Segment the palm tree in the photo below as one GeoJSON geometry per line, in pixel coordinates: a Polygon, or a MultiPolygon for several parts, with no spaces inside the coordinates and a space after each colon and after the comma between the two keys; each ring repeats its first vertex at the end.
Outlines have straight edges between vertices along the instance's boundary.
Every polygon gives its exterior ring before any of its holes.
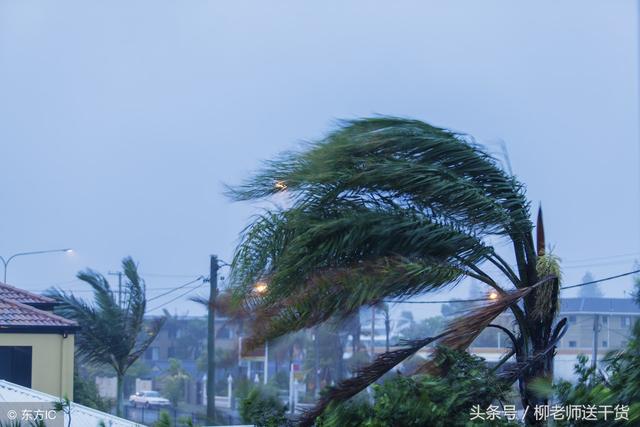
{"type": "Polygon", "coordinates": [[[412,328],[415,324],[416,323],[412,312],[410,311],[403,311],[400,313],[400,317],[398,321],[398,325],[397,325],[399,329],[412,328]]]}
{"type": "Polygon", "coordinates": [[[164,317],[156,319],[145,327],[144,315],[146,308],[145,285],[137,270],[137,266],[131,258],[123,258],[122,264],[125,280],[124,284],[125,292],[119,305],[107,280],[103,275],[90,269],[78,273],[77,277],[91,286],[93,290],[93,301],[89,302],[79,299],[74,295],[59,289],[52,289],[47,295],[56,299],[59,304],[55,309],[64,317],[75,320],[82,326],[76,337],[77,355],[86,362],[95,365],[109,365],[114,369],[117,380],[117,416],[123,416],[123,382],[127,370],[145,351],[158,334],[164,322],[164,317]]]}
{"type": "Polygon", "coordinates": [[[302,151],[286,153],[270,163],[245,183],[228,191],[234,200],[259,200],[285,191],[289,207],[274,207],[257,216],[243,233],[232,264],[232,281],[236,297],[254,312],[255,323],[253,340],[256,344],[299,329],[312,327],[334,316],[347,317],[363,306],[373,307],[387,300],[399,301],[459,283],[465,277],[475,278],[494,289],[497,297],[450,324],[441,335],[411,342],[406,348],[384,353],[371,365],[324,394],[314,411],[308,412],[301,424],[308,425],[330,402],[355,395],[423,346],[437,340],[450,348],[465,349],[502,311],[511,310],[517,322],[517,335],[495,324],[512,339],[517,363],[501,372],[505,381],[519,381],[522,404],[532,406],[546,403],[528,388],[534,379],[551,375],[553,352],[567,322],[554,323],[559,283],[557,259],[545,253],[541,214],[537,229],[538,245],[534,246],[533,227],[523,185],[505,171],[470,137],[415,120],[382,117],[342,122],[338,128],[320,141],[308,144],[302,151]],[[512,249],[513,267],[493,246],[507,242],[512,249]],[[268,291],[258,296],[251,292],[253,284],[260,280],[269,282],[268,291]],[[485,269],[487,263],[501,273],[492,275],[485,269]]]}

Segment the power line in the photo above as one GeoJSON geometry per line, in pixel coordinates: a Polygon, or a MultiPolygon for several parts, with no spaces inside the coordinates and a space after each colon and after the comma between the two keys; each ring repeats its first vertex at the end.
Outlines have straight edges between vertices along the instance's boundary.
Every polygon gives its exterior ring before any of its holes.
{"type": "Polygon", "coordinates": [[[141,276],[146,277],[170,278],[188,278],[196,276],[195,274],[172,274],[152,273],[148,273],[144,272],[146,273],[141,273],[141,276]]]}
{"type": "Polygon", "coordinates": [[[563,289],[569,289],[588,285],[597,283],[611,280],[622,277],[628,276],[634,274],[640,273],[640,269],[637,269],[632,271],[613,276],[608,277],[601,279],[583,283],[578,284],[569,286],[564,286],[560,287],[561,291],[563,289]]]}
{"type": "Polygon", "coordinates": [[[197,278],[184,284],[174,288],[169,288],[170,290],[159,295],[147,299],[147,302],[149,302],[163,297],[172,293],[176,291],[184,288],[198,281],[199,280],[203,279],[203,276],[198,276],[197,278]]]}
{"type": "Polygon", "coordinates": [[[406,301],[388,300],[384,300],[384,302],[389,303],[415,304],[430,304],[453,303],[461,303],[474,302],[487,301],[491,299],[487,298],[480,298],[478,299],[466,299],[446,300],[424,301],[406,301]]]}
{"type": "MultiPolygon", "coordinates": [[[[172,287],[160,287],[158,288],[146,289],[146,293],[153,292],[164,291],[171,290],[175,290],[180,288],[172,287]]],[[[74,293],[89,293],[93,292],[93,289],[68,289],[67,292],[74,293]]],[[[44,292],[50,289],[51,288],[47,289],[24,289],[30,292],[44,292]]],[[[197,279],[190,283],[192,283],[200,279],[197,279]]],[[[122,291],[126,293],[126,289],[122,291]]]]}
{"type": "Polygon", "coordinates": [[[154,308],[150,309],[147,311],[148,313],[159,309],[164,307],[169,304],[185,296],[204,285],[203,281],[201,284],[196,287],[193,287],[189,289],[185,292],[166,302],[154,308]]]}
{"type": "Polygon", "coordinates": [[[616,258],[629,258],[636,257],[640,255],[638,252],[616,255],[588,258],[581,259],[563,260],[563,264],[567,263],[572,264],[582,263],[586,262],[595,261],[606,260],[616,258]]]}
{"type": "Polygon", "coordinates": [[[625,264],[630,264],[637,263],[637,259],[632,260],[630,259],[624,259],[620,260],[610,260],[612,261],[594,263],[574,265],[562,265],[562,269],[588,269],[600,267],[605,266],[625,264]]]}
{"type": "MultiPolygon", "coordinates": [[[[489,298],[481,298],[479,299],[465,299],[447,300],[425,301],[405,301],[389,300],[385,300],[382,302],[391,303],[414,304],[432,304],[455,303],[464,303],[484,301],[493,301],[489,298]]],[[[640,269],[600,279],[582,283],[568,286],[561,286],[559,290],[569,289],[588,285],[607,281],[612,280],[618,278],[640,273],[640,269]]]]}

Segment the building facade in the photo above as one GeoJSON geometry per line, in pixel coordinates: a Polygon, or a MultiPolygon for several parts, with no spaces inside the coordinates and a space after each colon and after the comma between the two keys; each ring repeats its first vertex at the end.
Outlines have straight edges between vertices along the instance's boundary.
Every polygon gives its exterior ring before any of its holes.
{"type": "Polygon", "coordinates": [[[74,334],[80,327],[74,322],[53,314],[54,300],[22,290],[0,282],[0,379],[59,397],[73,398],[74,346],[74,334]]]}

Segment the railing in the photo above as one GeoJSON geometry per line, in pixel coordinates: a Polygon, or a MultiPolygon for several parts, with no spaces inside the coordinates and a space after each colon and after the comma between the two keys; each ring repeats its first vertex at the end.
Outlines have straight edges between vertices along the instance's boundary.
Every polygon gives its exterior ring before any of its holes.
{"type": "Polygon", "coordinates": [[[216,395],[215,398],[215,404],[216,408],[222,408],[231,409],[232,407],[232,400],[233,399],[228,396],[220,396],[216,395]]]}
{"type": "MultiPolygon", "coordinates": [[[[172,422],[172,426],[179,427],[187,426],[186,420],[189,419],[196,425],[207,425],[206,417],[204,413],[198,413],[178,410],[170,407],[166,408],[160,408],[156,407],[146,408],[142,407],[140,408],[127,405],[124,412],[124,418],[136,422],[146,425],[152,425],[159,419],[161,412],[167,412],[172,422]]],[[[230,406],[224,406],[229,404],[229,399],[225,396],[220,396],[220,401],[216,396],[216,408],[225,410],[226,416],[219,412],[217,416],[218,420],[231,425],[236,421],[230,410],[230,406]]]]}

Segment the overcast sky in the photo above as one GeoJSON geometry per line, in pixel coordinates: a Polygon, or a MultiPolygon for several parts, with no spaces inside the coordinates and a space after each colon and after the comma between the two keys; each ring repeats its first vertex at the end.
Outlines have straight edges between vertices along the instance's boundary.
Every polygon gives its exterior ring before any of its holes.
{"type": "MultiPolygon", "coordinates": [[[[151,297],[208,272],[209,253],[229,261],[238,235],[254,210],[251,206],[231,203],[224,196],[222,183],[238,183],[264,159],[296,146],[299,140],[320,138],[337,119],[382,114],[408,116],[471,134],[497,151],[499,139],[506,142],[513,171],[526,185],[533,205],[543,202],[548,242],[564,260],[565,284],[578,283],[587,269],[597,278],[632,270],[634,259],[640,257],[638,62],[638,8],[634,1],[478,1],[311,2],[217,1],[0,1],[0,254],[73,246],[75,255],[55,254],[17,258],[9,265],[8,282],[33,291],[56,285],[79,290],[88,288],[74,279],[77,271],[88,266],[104,273],[118,269],[121,257],[132,254],[146,277],[151,297]]],[[[601,285],[609,296],[622,297],[631,287],[628,277],[601,285]]],[[[165,306],[174,312],[197,314],[203,311],[183,298],[165,306]]],[[[468,291],[463,287],[430,298],[466,297],[468,291]]],[[[151,309],[179,295],[174,293],[149,303],[151,309]]]]}

